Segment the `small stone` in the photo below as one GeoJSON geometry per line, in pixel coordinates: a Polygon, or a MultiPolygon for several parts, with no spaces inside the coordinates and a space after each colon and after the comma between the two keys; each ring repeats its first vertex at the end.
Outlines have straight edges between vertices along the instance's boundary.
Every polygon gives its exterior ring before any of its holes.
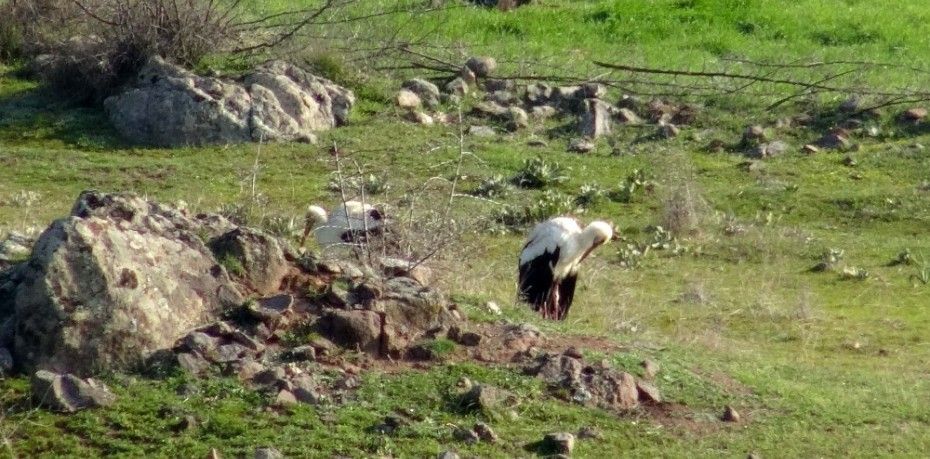
{"type": "Polygon", "coordinates": [[[526,142],[528,146],[537,147],[546,147],[549,145],[544,140],[540,139],[530,139],[526,142]]]}
{"type": "Polygon", "coordinates": [[[175,432],[180,432],[192,430],[196,428],[198,424],[197,420],[194,416],[190,415],[185,415],[179,422],[175,424],[172,428],[175,432]]]}
{"type": "Polygon", "coordinates": [[[906,110],[901,114],[901,118],[903,121],[915,123],[921,121],[928,116],[928,110],[924,108],[920,107],[915,107],[906,110]]]}
{"type": "Polygon", "coordinates": [[[844,166],[850,167],[854,167],[858,165],[858,162],[850,155],[846,155],[841,162],[844,166]]]}
{"type": "Polygon", "coordinates": [[[116,400],[116,396],[102,383],[91,378],[84,380],[70,374],[58,374],[44,370],[39,370],[33,376],[31,382],[33,399],[39,404],[56,411],[71,413],[85,409],[111,406],[116,400]]]}
{"type": "Polygon", "coordinates": [[[680,129],[673,124],[667,123],[659,125],[657,133],[660,138],[670,139],[676,137],[680,134],[680,129]]]}
{"type": "Polygon", "coordinates": [[[435,124],[433,118],[429,115],[423,112],[419,111],[407,111],[403,116],[405,120],[418,124],[427,126],[435,124]]]}
{"type": "Polygon", "coordinates": [[[448,82],[445,86],[446,91],[451,94],[462,97],[468,94],[469,90],[469,84],[465,80],[460,77],[457,77],[448,82]]]}
{"type": "Polygon", "coordinates": [[[611,123],[608,105],[604,102],[598,99],[589,98],[584,100],[582,107],[582,111],[578,127],[579,133],[583,136],[590,138],[597,138],[611,133],[611,123]]]}
{"type": "Polygon", "coordinates": [[[742,137],[742,141],[744,145],[750,145],[758,143],[763,142],[767,139],[767,135],[764,128],[760,125],[751,125],[746,128],[743,133],[742,137]]]}
{"type": "Polygon", "coordinates": [[[209,363],[197,354],[189,353],[178,353],[175,358],[176,358],[178,365],[181,369],[191,374],[197,375],[205,370],[209,367],[209,363]]]}
{"type": "Polygon", "coordinates": [[[625,124],[634,125],[638,125],[642,123],[642,119],[634,112],[628,108],[621,108],[617,110],[616,117],[619,122],[625,124]]]}
{"type": "Polygon", "coordinates": [[[485,308],[490,312],[496,315],[501,315],[502,311],[500,307],[496,302],[492,301],[489,301],[485,303],[485,308]]]}
{"type": "Polygon", "coordinates": [[[627,94],[623,94],[616,105],[620,108],[624,108],[632,110],[638,110],[642,105],[642,101],[635,96],[627,94]]]}
{"type": "Polygon", "coordinates": [[[495,137],[496,133],[492,127],[480,125],[476,126],[469,126],[468,133],[469,135],[477,137],[495,137]]]}
{"type": "Polygon", "coordinates": [[[583,359],[583,355],[581,353],[576,347],[572,346],[568,348],[563,352],[564,355],[577,359],[583,359]]]}
{"type": "Polygon", "coordinates": [[[479,334],[474,332],[464,332],[459,335],[457,342],[462,345],[471,347],[478,346],[481,342],[483,337],[479,334]]]}
{"type": "Polygon", "coordinates": [[[463,408],[484,411],[492,411],[498,408],[503,397],[499,389],[489,385],[483,384],[475,384],[461,397],[460,404],[463,408]]]}
{"type": "Polygon", "coordinates": [[[525,110],[518,107],[512,106],[508,108],[507,119],[507,128],[511,131],[515,131],[519,129],[529,127],[529,118],[525,110]]]}
{"type": "Polygon", "coordinates": [[[595,149],[595,144],[591,140],[584,138],[575,138],[570,141],[568,146],[568,150],[572,152],[583,153],[589,153],[595,149]]]}
{"type": "Polygon", "coordinates": [[[575,437],[573,434],[565,432],[553,432],[545,435],[543,439],[543,447],[549,451],[559,454],[571,454],[574,447],[575,437]]]}
{"type": "Polygon", "coordinates": [[[398,107],[408,109],[413,109],[417,108],[421,105],[421,101],[418,95],[411,91],[406,89],[400,89],[395,96],[395,103],[398,107]]]}
{"type": "Polygon", "coordinates": [[[232,343],[219,346],[215,352],[208,355],[209,359],[217,363],[225,363],[239,360],[246,351],[245,347],[237,343],[232,343]]]}
{"type": "Polygon", "coordinates": [[[492,57],[477,56],[469,58],[465,65],[478,77],[483,78],[489,76],[497,67],[496,60],[492,57]]]}
{"type": "Polygon", "coordinates": [[[741,418],[739,413],[731,406],[727,405],[724,409],[721,419],[725,422],[730,422],[735,423],[739,422],[741,418]]]}
{"type": "Polygon", "coordinates": [[[653,379],[657,375],[660,370],[660,366],[655,362],[650,359],[644,359],[640,364],[643,368],[643,377],[649,379],[653,379]]]}
{"type": "Polygon", "coordinates": [[[295,405],[297,402],[297,398],[291,391],[287,390],[280,390],[276,396],[274,401],[274,405],[280,407],[295,405]]]}
{"type": "Polygon", "coordinates": [[[830,131],[822,136],[816,143],[819,147],[830,149],[835,149],[846,148],[850,146],[849,134],[846,130],[838,128],[830,131]]]}
{"type": "Polygon", "coordinates": [[[550,105],[541,105],[532,107],[530,114],[536,119],[546,119],[555,116],[558,112],[556,108],[550,105]]]}
{"type": "Polygon", "coordinates": [[[211,448],[210,452],[208,454],[206,459],[222,459],[222,457],[219,452],[216,448],[211,448]]]}
{"type": "Polygon", "coordinates": [[[481,439],[475,431],[468,429],[457,427],[453,432],[454,439],[467,443],[476,443],[481,439]]]}
{"type": "Polygon", "coordinates": [[[251,379],[253,383],[261,385],[268,385],[273,384],[277,381],[286,378],[286,373],[283,367],[278,366],[260,372],[251,379]]]}
{"type": "Polygon", "coordinates": [[[590,82],[581,84],[581,94],[583,98],[590,99],[597,99],[601,98],[606,95],[606,88],[603,84],[597,83],[590,82]]]}
{"type": "Polygon", "coordinates": [[[236,373],[240,380],[247,381],[252,380],[256,375],[265,370],[264,365],[254,360],[249,359],[244,361],[239,364],[236,373]]]}
{"type": "Polygon", "coordinates": [[[594,427],[588,426],[584,426],[579,429],[577,436],[580,439],[599,439],[603,438],[603,433],[598,429],[594,427]]]}
{"type": "Polygon", "coordinates": [[[548,103],[551,99],[553,94],[553,88],[547,84],[543,83],[535,83],[526,86],[525,99],[528,104],[532,106],[541,106],[548,103]]]}
{"type": "Polygon", "coordinates": [[[658,388],[653,385],[643,381],[637,381],[636,386],[639,396],[639,400],[644,402],[661,403],[662,399],[660,394],[658,388]]]}
{"type": "Polygon", "coordinates": [[[316,360],[316,348],[311,345],[301,345],[290,350],[288,354],[291,358],[295,360],[308,361],[312,361],[316,360]]]}
{"type": "Polygon", "coordinates": [[[183,337],[183,345],[190,351],[194,351],[203,355],[205,355],[211,352],[217,347],[218,341],[217,339],[203,332],[198,331],[194,331],[183,337]]]}
{"type": "Polygon", "coordinates": [[[805,144],[802,148],[803,153],[812,154],[819,152],[820,150],[818,147],[812,144],[805,144]]]}
{"type": "Polygon", "coordinates": [[[440,92],[438,87],[434,84],[421,78],[413,78],[402,83],[401,87],[417,95],[422,103],[429,107],[436,107],[440,101],[440,92]]]}
{"type": "Polygon", "coordinates": [[[768,143],[761,144],[752,149],[748,156],[758,158],[766,158],[779,155],[788,150],[788,146],[785,142],[776,140],[768,143]]]}
{"type": "Polygon", "coordinates": [[[278,450],[272,447],[261,447],[255,449],[254,455],[254,459],[283,459],[284,457],[282,453],[278,450]]]}
{"type": "Polygon", "coordinates": [[[489,443],[496,443],[499,439],[499,438],[489,425],[483,422],[479,422],[474,425],[473,430],[478,436],[480,440],[489,443]]]}
{"type": "Polygon", "coordinates": [[[510,91],[504,90],[496,90],[486,95],[487,100],[506,106],[511,104],[515,99],[514,95],[510,91]]]}
{"type": "Polygon", "coordinates": [[[747,455],[747,459],[761,459],[761,455],[760,455],[756,453],[752,452],[747,455]]]}
{"type": "Polygon", "coordinates": [[[457,453],[450,451],[442,451],[444,452],[440,452],[437,456],[437,459],[460,459],[460,457],[457,453]]]}

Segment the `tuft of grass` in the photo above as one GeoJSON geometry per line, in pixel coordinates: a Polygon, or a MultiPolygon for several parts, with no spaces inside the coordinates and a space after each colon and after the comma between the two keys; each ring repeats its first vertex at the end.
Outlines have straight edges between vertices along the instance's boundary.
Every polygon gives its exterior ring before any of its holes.
{"type": "Polygon", "coordinates": [[[544,188],[562,183],[568,180],[567,170],[557,162],[551,162],[539,157],[524,160],[521,167],[512,178],[511,181],[516,185],[523,188],[539,189],[544,188]]]}

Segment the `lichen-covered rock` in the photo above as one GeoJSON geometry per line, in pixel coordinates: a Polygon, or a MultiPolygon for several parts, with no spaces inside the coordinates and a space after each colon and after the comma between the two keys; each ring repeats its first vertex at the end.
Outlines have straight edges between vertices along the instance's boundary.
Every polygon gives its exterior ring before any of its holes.
{"type": "Polygon", "coordinates": [[[579,125],[579,132],[583,137],[594,139],[611,133],[611,122],[608,104],[598,99],[589,98],[584,100],[579,125]]]}
{"type": "Polygon", "coordinates": [[[239,278],[246,284],[257,292],[264,295],[274,293],[280,289],[281,283],[288,270],[288,266],[281,246],[276,239],[259,231],[243,227],[239,227],[209,242],[209,246],[218,261],[233,264],[237,269],[241,268],[241,272],[229,273],[239,278]]]}
{"type": "Polygon", "coordinates": [[[52,410],[70,413],[89,408],[104,407],[112,405],[116,399],[115,395],[103,384],[98,381],[90,379],[83,380],[71,374],[58,374],[50,371],[40,370],[33,375],[31,385],[33,399],[39,404],[52,410]]]}
{"type": "Polygon", "coordinates": [[[159,146],[203,145],[265,140],[289,140],[312,139],[314,132],[345,124],[355,96],[348,90],[283,61],[271,61],[257,68],[243,78],[242,82],[200,76],[155,56],[145,65],[129,88],[106,99],[104,105],[112,124],[125,137],[135,142],[159,146]]]}
{"type": "Polygon", "coordinates": [[[157,350],[169,348],[186,331],[214,319],[223,308],[242,302],[240,294],[197,234],[198,224],[178,210],[128,194],[105,194],[94,191],[81,193],[68,217],[57,220],[39,237],[31,257],[18,274],[14,299],[15,323],[13,352],[17,365],[27,370],[38,368],[85,375],[103,369],[125,368],[141,361],[157,350]]]}
{"type": "Polygon", "coordinates": [[[338,310],[331,310],[317,321],[317,329],[321,334],[340,346],[352,349],[357,349],[370,354],[379,355],[381,351],[382,317],[377,313],[365,310],[352,310],[348,311],[338,310]]]}
{"type": "Polygon", "coordinates": [[[402,83],[402,88],[411,92],[418,96],[421,101],[428,107],[437,107],[440,101],[440,92],[438,87],[434,84],[421,78],[413,78],[402,83]]]}

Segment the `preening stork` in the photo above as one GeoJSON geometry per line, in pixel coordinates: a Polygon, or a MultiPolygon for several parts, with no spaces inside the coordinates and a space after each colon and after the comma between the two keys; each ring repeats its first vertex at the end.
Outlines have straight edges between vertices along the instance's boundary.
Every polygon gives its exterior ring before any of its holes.
{"type": "Polygon", "coordinates": [[[356,201],[347,201],[337,205],[328,216],[324,208],[314,205],[309,206],[305,219],[305,226],[301,244],[303,246],[310,232],[313,232],[319,245],[324,248],[340,244],[350,244],[365,241],[369,235],[379,234],[383,229],[385,221],[383,213],[374,206],[356,201]]]}
{"type": "Polygon", "coordinates": [[[575,218],[557,217],[541,223],[534,228],[523,247],[519,260],[519,298],[532,305],[533,309],[540,312],[544,318],[564,320],[572,303],[577,279],[579,264],[596,248],[612,238],[613,232],[609,224],[602,221],[594,221],[582,230],[575,218]]]}

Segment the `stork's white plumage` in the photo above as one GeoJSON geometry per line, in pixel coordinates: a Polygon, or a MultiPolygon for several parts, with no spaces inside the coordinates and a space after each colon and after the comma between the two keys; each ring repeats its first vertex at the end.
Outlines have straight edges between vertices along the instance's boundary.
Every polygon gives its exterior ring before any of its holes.
{"type": "Polygon", "coordinates": [[[613,234],[611,227],[608,223],[601,221],[592,222],[582,230],[575,218],[557,217],[538,224],[530,234],[524,246],[519,259],[519,298],[529,303],[546,318],[562,320],[566,317],[573,299],[579,264],[595,248],[610,240],[613,234]]]}
{"type": "Polygon", "coordinates": [[[304,232],[301,245],[305,243],[306,239],[312,230],[319,245],[324,248],[339,244],[349,244],[362,241],[370,235],[381,233],[385,222],[382,212],[373,206],[356,201],[347,201],[337,205],[328,216],[323,208],[313,205],[309,207],[306,215],[304,232]]]}

